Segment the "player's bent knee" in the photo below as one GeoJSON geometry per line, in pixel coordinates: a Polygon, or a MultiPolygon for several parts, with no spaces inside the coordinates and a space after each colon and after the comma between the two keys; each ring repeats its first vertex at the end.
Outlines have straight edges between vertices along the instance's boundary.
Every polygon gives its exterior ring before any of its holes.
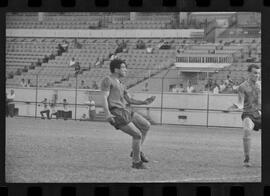
{"type": "Polygon", "coordinates": [[[243,126],[244,132],[251,132],[254,128],[254,124],[250,118],[245,118],[243,121],[243,126]]]}
{"type": "Polygon", "coordinates": [[[140,133],[134,133],[133,136],[134,139],[141,140],[142,138],[142,134],[140,133]]]}

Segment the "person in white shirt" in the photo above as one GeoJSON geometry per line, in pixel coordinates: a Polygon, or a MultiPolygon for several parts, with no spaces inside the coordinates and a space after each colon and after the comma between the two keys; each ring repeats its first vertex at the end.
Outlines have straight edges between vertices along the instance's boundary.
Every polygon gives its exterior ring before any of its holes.
{"type": "Polygon", "coordinates": [[[219,87],[216,85],[213,90],[214,95],[215,94],[218,94],[219,92],[219,87]]]}
{"type": "Polygon", "coordinates": [[[86,103],[88,104],[89,118],[90,120],[94,120],[96,116],[96,113],[95,102],[91,96],[89,96],[89,101],[86,103]]]}
{"type": "Polygon", "coordinates": [[[219,85],[220,91],[221,93],[226,87],[226,86],[224,82],[225,81],[221,81],[221,84],[219,85]]]}
{"type": "Polygon", "coordinates": [[[45,113],[46,113],[47,118],[50,119],[50,111],[48,105],[50,104],[47,102],[47,98],[43,98],[45,99],[40,103],[43,103],[44,108],[42,108],[44,109],[40,111],[41,117],[42,115],[41,119],[45,119],[44,115],[42,114],[45,113]]]}
{"type": "Polygon", "coordinates": [[[14,103],[15,96],[15,92],[12,88],[10,91],[10,94],[7,95],[8,109],[8,116],[13,117],[14,115],[15,104],[14,103]]]}
{"type": "Polygon", "coordinates": [[[190,93],[194,92],[194,87],[192,86],[190,81],[188,81],[187,89],[187,93],[190,93]]]}

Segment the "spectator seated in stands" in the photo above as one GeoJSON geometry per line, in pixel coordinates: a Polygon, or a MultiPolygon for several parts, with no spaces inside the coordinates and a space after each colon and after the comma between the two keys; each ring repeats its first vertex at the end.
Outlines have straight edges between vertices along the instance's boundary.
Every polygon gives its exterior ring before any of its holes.
{"type": "Polygon", "coordinates": [[[64,51],[64,49],[61,44],[58,44],[57,49],[57,56],[61,56],[64,51]]]}
{"type": "Polygon", "coordinates": [[[12,71],[8,73],[8,77],[6,78],[11,79],[14,77],[14,73],[12,71]]]}
{"type": "Polygon", "coordinates": [[[95,90],[99,89],[98,85],[96,81],[94,81],[92,85],[92,89],[97,89],[95,90]]]}
{"type": "Polygon", "coordinates": [[[27,66],[24,66],[24,69],[23,67],[22,72],[27,72],[28,70],[27,66]]]}
{"type": "Polygon", "coordinates": [[[160,47],[159,49],[171,49],[171,45],[167,42],[164,42],[160,47]]]}
{"type": "Polygon", "coordinates": [[[154,49],[154,48],[151,47],[151,45],[148,45],[146,49],[146,52],[152,54],[154,49]]]}
{"type": "Polygon", "coordinates": [[[146,45],[142,40],[138,40],[136,44],[136,48],[139,49],[146,49],[146,45]]]}
{"type": "Polygon", "coordinates": [[[48,105],[47,98],[43,98],[45,99],[40,103],[42,103],[44,108],[42,108],[44,109],[40,111],[41,117],[42,115],[41,119],[45,119],[44,114],[43,116],[44,112],[49,120],[50,118],[50,111],[48,107],[48,105]]]}
{"type": "Polygon", "coordinates": [[[80,72],[81,74],[81,68],[79,62],[76,62],[75,65],[75,75],[79,74],[80,72]]]}
{"type": "Polygon", "coordinates": [[[46,54],[43,59],[43,63],[48,63],[49,59],[49,58],[46,54]]]}
{"type": "Polygon", "coordinates": [[[76,63],[76,62],[74,57],[73,56],[69,63],[70,68],[71,67],[75,67],[76,63]]]}
{"type": "Polygon", "coordinates": [[[226,86],[223,80],[222,79],[220,86],[219,84],[220,93],[221,93],[225,90],[226,86]]]}
{"type": "Polygon", "coordinates": [[[42,64],[42,62],[40,58],[38,58],[38,60],[36,64],[37,66],[41,66],[42,64]]]}
{"type": "Polygon", "coordinates": [[[230,75],[227,75],[227,78],[224,82],[226,86],[233,85],[234,82],[231,80],[230,75]]]}
{"type": "Polygon", "coordinates": [[[33,61],[29,67],[29,69],[35,69],[35,63],[33,61]]]}
{"type": "Polygon", "coordinates": [[[213,48],[212,50],[208,50],[208,54],[215,54],[215,50],[213,48]]]}
{"type": "Polygon", "coordinates": [[[127,45],[125,41],[123,39],[121,43],[118,42],[118,40],[116,40],[117,47],[115,51],[115,54],[123,52],[128,52],[127,47],[127,45]]]}
{"type": "Polygon", "coordinates": [[[22,78],[20,83],[21,87],[26,87],[27,85],[27,83],[26,83],[24,78],[22,78]]]}
{"type": "Polygon", "coordinates": [[[30,79],[28,79],[27,82],[26,87],[32,87],[33,86],[30,79]]]}
{"type": "Polygon", "coordinates": [[[179,53],[177,54],[184,53],[184,45],[182,45],[177,49],[177,53],[179,53]]]}
{"type": "Polygon", "coordinates": [[[69,45],[67,41],[65,40],[63,40],[63,43],[61,45],[63,49],[63,52],[67,52],[68,51],[68,47],[69,45]]]}
{"type": "Polygon", "coordinates": [[[74,40],[74,48],[79,49],[83,48],[82,47],[82,44],[79,43],[76,37],[74,40]]]}
{"type": "Polygon", "coordinates": [[[207,91],[211,91],[213,88],[213,83],[212,79],[208,79],[208,80],[205,86],[205,90],[207,91]]]}
{"type": "Polygon", "coordinates": [[[95,63],[95,66],[96,68],[101,67],[104,65],[104,61],[103,57],[98,57],[95,63]]]}
{"type": "Polygon", "coordinates": [[[123,39],[122,42],[120,45],[122,49],[122,52],[127,53],[128,52],[127,45],[127,44],[123,39]]]}
{"type": "Polygon", "coordinates": [[[185,92],[184,91],[183,84],[181,83],[182,84],[177,84],[172,90],[172,92],[179,93],[185,92]]]}
{"type": "Polygon", "coordinates": [[[81,80],[81,83],[79,87],[81,89],[87,89],[88,88],[85,84],[84,80],[81,80]]]}
{"type": "Polygon", "coordinates": [[[54,52],[53,54],[52,52],[49,56],[50,61],[51,60],[54,60],[55,58],[54,52]]]}
{"type": "Polygon", "coordinates": [[[18,68],[15,73],[17,75],[21,75],[22,72],[20,68],[18,68]]]}

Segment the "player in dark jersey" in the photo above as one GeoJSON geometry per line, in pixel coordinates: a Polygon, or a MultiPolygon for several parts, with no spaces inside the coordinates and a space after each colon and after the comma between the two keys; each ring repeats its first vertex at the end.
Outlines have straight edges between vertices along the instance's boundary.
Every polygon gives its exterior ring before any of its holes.
{"type": "Polygon", "coordinates": [[[251,138],[251,134],[252,130],[258,131],[261,127],[261,82],[259,81],[260,75],[260,67],[255,64],[251,64],[248,68],[248,79],[239,86],[238,91],[238,103],[234,104],[233,106],[229,108],[232,111],[239,110],[243,110],[242,116],[244,133],[243,138],[244,159],[244,167],[250,167],[250,158],[251,138]]]}
{"type": "Polygon", "coordinates": [[[150,97],[143,101],[134,99],[128,94],[127,90],[124,85],[120,80],[122,78],[126,76],[127,72],[127,67],[126,63],[122,60],[118,59],[111,60],[110,67],[111,75],[104,78],[101,85],[101,89],[104,94],[104,108],[106,116],[107,121],[116,128],[132,136],[132,151],[131,155],[133,160],[132,168],[140,169],[144,169],[146,168],[143,162],[148,162],[147,158],[141,151],[141,146],[145,140],[148,131],[150,127],[150,123],[143,117],[139,114],[135,112],[131,112],[126,106],[126,101],[128,104],[141,105],[147,105],[153,102],[155,98],[155,96],[150,97]]]}

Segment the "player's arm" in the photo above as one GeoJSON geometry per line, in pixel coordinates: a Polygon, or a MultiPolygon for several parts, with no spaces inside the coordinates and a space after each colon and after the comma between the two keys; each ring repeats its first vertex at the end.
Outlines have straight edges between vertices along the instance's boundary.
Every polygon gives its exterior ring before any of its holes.
{"type": "Polygon", "coordinates": [[[111,86],[110,80],[109,78],[105,78],[102,82],[101,85],[101,89],[103,94],[102,95],[102,102],[105,114],[106,120],[110,122],[114,122],[113,116],[109,110],[109,108],[108,99],[110,91],[110,84],[111,86]]]}
{"type": "Polygon", "coordinates": [[[138,100],[131,98],[127,91],[124,92],[124,97],[126,101],[130,104],[137,105],[146,105],[150,104],[155,100],[155,96],[150,96],[152,97],[145,99],[147,100],[141,101],[143,100],[138,100]]]}
{"type": "Polygon", "coordinates": [[[236,104],[235,102],[230,108],[229,106],[229,111],[241,111],[243,110],[244,100],[244,92],[242,88],[243,87],[239,87],[238,92],[238,96],[236,104]]]}

